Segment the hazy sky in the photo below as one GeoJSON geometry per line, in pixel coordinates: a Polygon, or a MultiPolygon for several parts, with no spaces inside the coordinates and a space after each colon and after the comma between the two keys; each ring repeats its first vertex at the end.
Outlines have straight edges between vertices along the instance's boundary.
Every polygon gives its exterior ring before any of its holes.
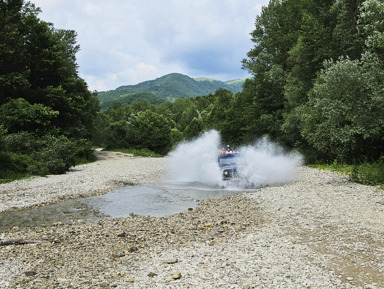
{"type": "Polygon", "coordinates": [[[250,34],[254,29],[255,17],[260,14],[262,6],[267,6],[270,0],[108,0],[29,0],[42,10],[39,19],[53,23],[55,28],[75,30],[78,34],[77,41],[81,49],[77,56],[80,76],[87,81],[90,90],[111,90],[123,85],[135,84],[174,72],[185,74],[192,77],[207,77],[225,81],[249,76],[241,67],[241,61],[253,46],[250,34]]]}

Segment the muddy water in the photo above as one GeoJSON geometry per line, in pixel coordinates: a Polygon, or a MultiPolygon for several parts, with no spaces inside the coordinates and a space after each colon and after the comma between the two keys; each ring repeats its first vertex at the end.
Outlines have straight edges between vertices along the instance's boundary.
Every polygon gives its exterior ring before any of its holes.
{"type": "Polygon", "coordinates": [[[196,183],[183,184],[167,183],[161,183],[157,184],[149,184],[123,187],[110,192],[105,195],[67,200],[37,208],[26,209],[5,213],[0,213],[0,230],[6,230],[15,227],[25,227],[48,226],[59,221],[66,224],[78,222],[80,220],[95,221],[103,217],[109,217],[113,218],[122,217],[129,217],[131,213],[159,217],[184,212],[191,208],[196,208],[198,204],[197,200],[202,200],[212,198],[221,198],[238,194],[245,190],[235,189],[224,189],[216,187],[210,187],[196,183]]]}

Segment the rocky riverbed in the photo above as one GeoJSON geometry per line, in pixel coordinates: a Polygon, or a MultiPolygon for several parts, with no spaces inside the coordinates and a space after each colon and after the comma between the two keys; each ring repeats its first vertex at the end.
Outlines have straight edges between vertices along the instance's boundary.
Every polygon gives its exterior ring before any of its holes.
{"type": "MultiPolygon", "coordinates": [[[[81,222],[67,225],[59,222],[43,228],[14,228],[0,233],[0,288],[368,288],[384,288],[384,194],[382,190],[349,182],[345,176],[300,166],[297,180],[289,184],[265,187],[233,197],[214,200],[202,201],[200,206],[185,213],[159,218],[133,215],[129,218],[102,219],[97,222],[81,222]]],[[[31,206],[37,206],[63,199],[104,193],[125,184],[156,182],[165,176],[167,158],[136,158],[116,153],[98,152],[100,161],[77,167],[65,175],[37,178],[0,185],[0,211],[14,210],[31,206]]]]}

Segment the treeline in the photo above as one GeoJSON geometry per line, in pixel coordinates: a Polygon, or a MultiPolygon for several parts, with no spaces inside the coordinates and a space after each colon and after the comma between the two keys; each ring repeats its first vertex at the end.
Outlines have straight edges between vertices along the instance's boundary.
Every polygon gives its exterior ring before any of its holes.
{"type": "Polygon", "coordinates": [[[121,148],[148,149],[162,155],[166,154],[181,141],[195,138],[205,130],[216,129],[221,133],[224,142],[236,145],[248,144],[264,136],[288,148],[300,151],[309,163],[319,162],[352,164],[356,166],[356,179],[360,177],[359,169],[363,167],[368,171],[372,169],[384,180],[384,2],[377,0],[272,0],[255,19],[255,29],[251,34],[254,45],[241,63],[253,76],[244,83],[242,91],[236,94],[222,89],[205,96],[152,104],[142,99],[131,100],[129,106],[115,103],[101,113],[96,95],[89,92],[84,81],[78,76],[75,55],[78,49],[73,31],[59,30],[37,18],[38,10],[32,5],[19,0],[1,2],[0,101],[0,171],[42,173],[62,172],[75,162],[77,156],[89,157],[91,143],[110,149],[121,148]],[[56,158],[62,166],[50,165],[56,158]]]}
{"type": "Polygon", "coordinates": [[[54,29],[53,25],[40,20],[37,16],[40,11],[33,4],[19,0],[0,1],[0,179],[13,179],[24,176],[37,174],[42,175],[56,173],[64,173],[80,159],[88,160],[92,159],[92,147],[93,121],[99,109],[97,95],[90,92],[85,82],[78,76],[75,53],[80,49],[76,44],[76,35],[75,31],[54,29]]]}

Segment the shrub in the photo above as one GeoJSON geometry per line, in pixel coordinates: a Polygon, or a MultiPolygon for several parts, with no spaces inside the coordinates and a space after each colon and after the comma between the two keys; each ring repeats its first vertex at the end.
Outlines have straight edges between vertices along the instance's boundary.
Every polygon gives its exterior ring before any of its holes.
{"type": "Polygon", "coordinates": [[[8,151],[21,154],[26,154],[30,153],[36,149],[36,137],[32,134],[34,133],[22,132],[17,132],[19,133],[15,133],[7,135],[4,140],[5,145],[8,151]]]}
{"type": "Polygon", "coordinates": [[[86,163],[95,161],[96,157],[93,152],[94,152],[91,142],[85,139],[82,139],[78,140],[74,140],[74,151],[75,163],[78,164],[86,163]]]}
{"type": "Polygon", "coordinates": [[[352,173],[350,175],[351,180],[357,182],[367,185],[383,185],[384,183],[384,157],[382,157],[379,161],[372,163],[366,163],[359,165],[355,166],[352,173]]]}
{"type": "Polygon", "coordinates": [[[39,175],[56,174],[61,174],[66,172],[70,167],[75,165],[75,156],[74,143],[64,136],[56,137],[49,135],[38,141],[40,149],[32,154],[32,158],[36,161],[29,167],[31,173],[39,175]]]}
{"type": "Polygon", "coordinates": [[[34,162],[32,158],[27,155],[18,154],[12,153],[4,153],[4,152],[0,154],[0,183],[13,180],[18,179],[29,176],[28,167],[34,162]]]}

